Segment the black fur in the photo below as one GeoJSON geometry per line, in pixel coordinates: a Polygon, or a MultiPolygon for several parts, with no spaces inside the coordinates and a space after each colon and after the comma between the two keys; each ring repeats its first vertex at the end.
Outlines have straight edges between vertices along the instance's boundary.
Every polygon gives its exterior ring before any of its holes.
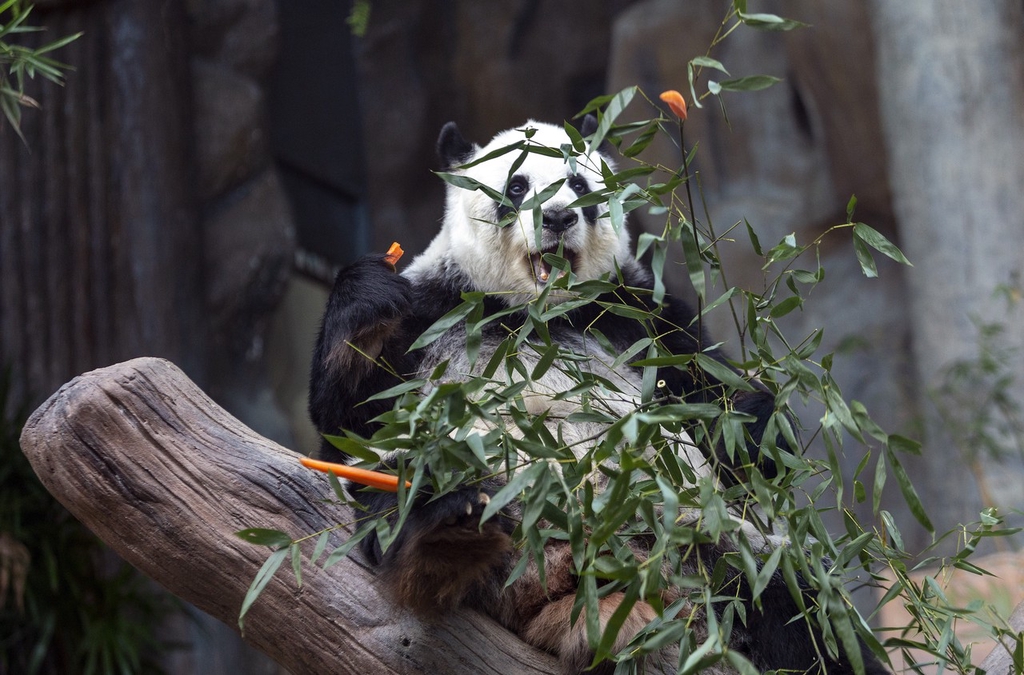
{"type": "Polygon", "coordinates": [[[475,150],[476,146],[465,139],[455,122],[448,122],[443,127],[437,143],[437,150],[444,169],[451,169],[469,160],[475,150]]]}

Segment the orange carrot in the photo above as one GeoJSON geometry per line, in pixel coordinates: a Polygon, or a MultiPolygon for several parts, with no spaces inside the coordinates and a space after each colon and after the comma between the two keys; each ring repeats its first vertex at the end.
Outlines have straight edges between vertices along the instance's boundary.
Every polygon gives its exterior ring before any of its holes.
{"type": "MultiPolygon", "coordinates": [[[[394,475],[353,467],[347,465],[316,460],[301,456],[300,463],[305,467],[328,473],[333,473],[337,476],[358,483],[386,491],[393,492],[398,492],[398,477],[394,475]]],[[[406,481],[406,488],[411,487],[411,483],[406,481]]]]}
{"type": "Polygon", "coordinates": [[[396,265],[399,260],[402,256],[404,252],[399,243],[397,241],[392,243],[385,256],[385,260],[393,266],[396,265]]]}

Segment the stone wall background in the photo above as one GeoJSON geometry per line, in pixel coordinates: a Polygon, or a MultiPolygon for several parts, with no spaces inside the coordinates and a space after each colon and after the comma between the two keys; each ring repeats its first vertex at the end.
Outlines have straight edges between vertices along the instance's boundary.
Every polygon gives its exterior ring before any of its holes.
{"type": "MultiPolygon", "coordinates": [[[[0,357],[16,366],[20,389],[38,402],[81,371],[143,354],[171,357],[234,414],[258,431],[301,451],[314,442],[303,411],[307,358],[327,290],[293,271],[297,207],[289,201],[274,157],[270,86],[278,56],[278,8],[272,0],[181,0],[162,2],[46,0],[37,11],[53,34],[88,31],[59,57],[77,66],[63,89],[36,84],[43,111],[24,116],[30,151],[4,126],[0,135],[0,357]]],[[[977,353],[978,337],[970,318],[1005,324],[1004,345],[1024,349],[1022,309],[993,298],[997,286],[1019,298],[1024,254],[1024,15],[1020,2],[994,0],[982,7],[943,0],[909,3],[793,0],[750,4],[813,24],[792,34],[739,30],[713,54],[736,76],[771,73],[785,81],[763,92],[726,96],[730,126],[713,102],[690,116],[687,139],[701,141],[698,162],[710,214],[719,229],[746,217],[766,244],[792,232],[803,242],[842,220],[851,193],[859,197],[857,216],[901,245],[916,266],[901,268],[879,257],[879,279],[863,278],[848,239],[837,235],[821,251],[828,276],[800,312],[786,318],[792,335],[827,325],[825,350],[837,350],[835,374],[847,397],[864,402],[884,428],[924,439],[924,453],[905,462],[939,531],[977,519],[983,492],[941,424],[930,395],[944,367],[977,353]]],[[[566,120],[593,97],[637,83],[652,99],[665,88],[686,89],[686,61],[705,50],[729,3],[662,0],[601,0],[593,2],[373,0],[369,31],[355,43],[360,130],[347,118],[365,151],[365,214],[372,251],[399,239],[411,258],[438,230],[443,191],[432,146],[443,123],[455,119],[468,137],[481,140],[528,119],[566,120]]],[[[201,624],[178,627],[195,648],[176,661],[171,672],[276,672],[276,666],[245,650],[231,628],[201,624]]],[[[1024,508],[1024,466],[1019,455],[979,463],[985,492],[1005,507],[1024,508]]],[[[758,288],[764,281],[741,236],[724,253],[733,284],[758,288]]],[[[896,498],[887,500],[913,549],[929,543],[896,498]]],[[[347,161],[361,151],[332,137],[328,150],[347,161]]],[[[323,91],[289,93],[294,107],[313,106],[323,91]]],[[[1024,385],[1024,361],[1011,364],[1018,402],[1024,385]]],[[[648,155],[676,162],[673,148],[654,146],[648,155]]],[[[686,275],[679,266],[669,285],[686,294],[686,275]]],[[[632,229],[659,227],[636,219],[632,229]]],[[[800,412],[810,425],[817,412],[800,412]]]]}

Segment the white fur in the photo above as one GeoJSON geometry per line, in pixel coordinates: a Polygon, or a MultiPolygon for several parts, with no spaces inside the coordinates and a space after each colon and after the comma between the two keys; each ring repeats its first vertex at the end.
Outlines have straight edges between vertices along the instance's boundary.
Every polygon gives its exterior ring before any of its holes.
{"type": "MultiPolygon", "coordinates": [[[[446,210],[441,230],[426,250],[402,273],[413,282],[443,274],[463,273],[474,290],[498,294],[510,305],[521,304],[535,298],[544,287],[531,263],[531,256],[558,245],[558,236],[534,223],[534,210],[522,209],[513,223],[502,227],[496,223],[497,209],[494,200],[482,191],[465,189],[448,184],[446,210]]],[[[563,233],[563,249],[574,252],[573,273],[578,281],[594,280],[613,273],[617,265],[638,272],[641,268],[634,258],[625,226],[616,231],[607,215],[607,208],[599,205],[597,222],[587,223],[581,208],[575,208],[578,222],[563,233]]],[[[556,363],[522,393],[524,409],[536,415],[547,411],[550,427],[555,428],[580,457],[606,427],[599,423],[564,423],[565,416],[582,409],[581,397],[556,401],[553,396],[577,386],[577,381],[556,363]]],[[[609,355],[582,333],[564,338],[561,347],[591,357],[580,365],[612,383],[617,391],[601,388],[592,390],[587,398],[592,408],[618,419],[638,409],[641,385],[639,373],[627,367],[610,368],[615,355],[609,355]]],[[[449,361],[445,379],[461,381],[479,373],[498,345],[483,343],[474,367],[467,359],[463,327],[458,326],[428,348],[421,363],[421,376],[427,376],[440,362],[449,361]]],[[[514,173],[529,178],[530,189],[523,202],[557,181],[565,180],[561,188],[542,205],[546,209],[563,209],[579,197],[568,184],[573,173],[566,159],[530,153],[514,173]]],[[[501,132],[483,147],[475,146],[472,155],[464,160],[464,164],[527,138],[526,129],[533,129],[529,144],[557,149],[572,142],[562,127],[530,120],[522,127],[501,132]]],[[[503,194],[512,164],[521,156],[518,148],[459,172],[503,194]]],[[[604,188],[600,170],[602,161],[612,167],[612,159],[588,148],[586,153],[576,158],[576,174],[585,176],[593,192],[604,188]]],[[[710,474],[706,460],[685,433],[672,440],[678,452],[685,454],[698,475],[710,474]]],[[[518,355],[530,373],[538,359],[535,351],[524,346],[518,355]]],[[[569,297],[550,294],[548,298],[555,301],[569,297]]],[[[507,425],[511,433],[516,433],[513,423],[507,425]]]]}
{"type": "MultiPolygon", "coordinates": [[[[423,254],[417,257],[403,274],[412,279],[433,274],[442,262],[454,265],[465,272],[477,290],[503,295],[509,305],[521,304],[536,296],[543,286],[531,264],[531,255],[557,245],[558,237],[549,231],[538,232],[540,223],[534,226],[534,210],[522,210],[513,224],[502,227],[496,225],[496,203],[482,191],[463,189],[449,184],[447,188],[446,209],[441,231],[423,254]]],[[[582,208],[574,208],[579,222],[564,233],[562,239],[565,249],[575,252],[576,262],[572,270],[578,281],[596,279],[613,272],[616,265],[635,265],[625,227],[616,232],[607,216],[607,208],[598,207],[600,218],[592,225],[585,222],[582,208]]],[[[567,180],[573,173],[565,159],[530,153],[515,173],[528,177],[530,188],[526,201],[558,180],[565,180],[560,189],[543,204],[544,209],[561,209],[577,199],[567,180]]],[[[571,141],[562,127],[530,120],[522,127],[501,132],[482,148],[477,145],[468,163],[493,151],[526,139],[526,129],[534,129],[534,134],[527,142],[532,145],[558,149],[571,141]]],[[[511,166],[523,151],[514,150],[463,170],[457,171],[503,194],[511,166]]],[[[610,165],[613,161],[592,150],[576,158],[577,173],[585,176],[593,191],[602,189],[601,160],[610,165]]]]}

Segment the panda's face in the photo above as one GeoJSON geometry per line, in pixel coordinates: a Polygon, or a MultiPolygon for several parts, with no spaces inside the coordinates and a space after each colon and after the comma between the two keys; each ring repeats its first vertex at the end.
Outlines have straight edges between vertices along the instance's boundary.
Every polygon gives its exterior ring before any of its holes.
{"type": "MultiPolygon", "coordinates": [[[[474,285],[481,291],[503,294],[510,304],[522,302],[537,294],[552,277],[561,274],[542,259],[543,254],[560,252],[579,281],[595,279],[614,271],[617,260],[624,261],[629,255],[629,238],[624,229],[615,232],[604,205],[572,207],[572,203],[580,197],[603,187],[600,170],[602,158],[596,151],[576,157],[574,164],[562,158],[514,149],[458,172],[504,195],[505,203],[496,201],[482,190],[472,190],[449,185],[444,228],[448,230],[450,254],[474,285]]],[[[533,146],[558,150],[571,142],[561,127],[531,121],[521,128],[500,133],[482,149],[472,145],[472,154],[462,158],[464,165],[522,140],[533,146]],[[528,140],[526,130],[533,130],[528,140]]]]}

